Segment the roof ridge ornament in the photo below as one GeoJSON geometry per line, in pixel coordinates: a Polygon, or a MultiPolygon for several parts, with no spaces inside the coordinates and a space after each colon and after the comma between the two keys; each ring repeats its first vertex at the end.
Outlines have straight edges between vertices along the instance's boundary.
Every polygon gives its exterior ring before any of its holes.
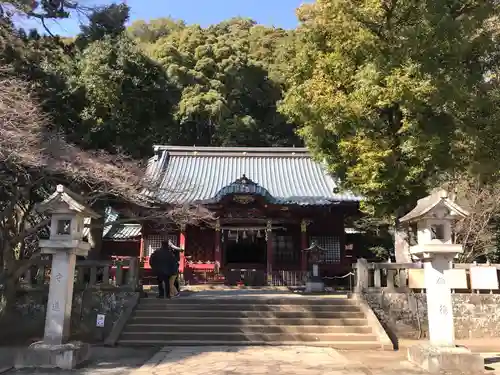
{"type": "Polygon", "coordinates": [[[245,185],[259,185],[245,175],[247,174],[242,174],[242,176],[234,181],[230,185],[240,184],[245,185]]]}
{"type": "Polygon", "coordinates": [[[234,195],[237,202],[247,204],[254,200],[254,196],[258,195],[263,197],[270,202],[275,203],[275,199],[268,190],[249,178],[248,178],[246,174],[242,174],[242,176],[229,184],[220,189],[214,197],[210,199],[205,201],[205,203],[211,202],[218,202],[225,197],[230,195],[234,195]]]}

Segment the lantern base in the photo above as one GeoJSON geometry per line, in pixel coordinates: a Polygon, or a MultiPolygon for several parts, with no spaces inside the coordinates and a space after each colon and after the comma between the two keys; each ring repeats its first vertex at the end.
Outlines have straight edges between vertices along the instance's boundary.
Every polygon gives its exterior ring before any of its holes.
{"type": "Polygon", "coordinates": [[[408,360],[432,374],[440,374],[444,372],[449,373],[472,374],[479,374],[484,372],[484,359],[478,354],[473,354],[467,348],[461,347],[441,347],[428,344],[420,344],[408,348],[408,360]]]}
{"type": "Polygon", "coordinates": [[[53,345],[42,342],[35,342],[27,348],[19,352],[16,359],[14,368],[18,369],[23,368],[56,368],[68,370],[74,369],[85,361],[90,357],[90,345],[82,342],[72,342],[60,345],[53,345]]]}
{"type": "Polygon", "coordinates": [[[317,279],[316,281],[312,279],[307,281],[306,284],[305,292],[308,293],[320,293],[325,291],[325,288],[324,283],[320,278],[319,282],[317,279]]]}

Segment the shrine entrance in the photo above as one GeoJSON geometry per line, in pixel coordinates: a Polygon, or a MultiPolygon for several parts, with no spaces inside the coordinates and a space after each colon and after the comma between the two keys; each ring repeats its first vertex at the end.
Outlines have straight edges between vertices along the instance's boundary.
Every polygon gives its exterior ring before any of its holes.
{"type": "Polygon", "coordinates": [[[257,266],[265,267],[266,263],[266,240],[263,238],[257,238],[245,237],[247,238],[229,239],[225,242],[224,261],[224,266],[229,266],[233,265],[236,266],[251,265],[252,267],[257,266]]]}
{"type": "Polygon", "coordinates": [[[223,263],[222,261],[225,276],[228,283],[233,285],[240,284],[251,286],[259,286],[265,284],[265,275],[267,264],[267,243],[262,231],[242,230],[229,230],[224,234],[223,245],[223,263]]]}

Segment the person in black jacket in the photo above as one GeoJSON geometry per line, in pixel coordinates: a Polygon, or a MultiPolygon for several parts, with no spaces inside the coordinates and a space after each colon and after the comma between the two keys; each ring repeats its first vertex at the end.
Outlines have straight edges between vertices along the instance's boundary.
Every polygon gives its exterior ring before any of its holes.
{"type": "Polygon", "coordinates": [[[149,261],[151,268],[157,277],[158,287],[158,298],[164,298],[166,294],[167,298],[175,297],[178,294],[174,284],[178,273],[178,263],[175,255],[168,242],[163,242],[161,247],[154,251],[154,252],[151,256],[149,261]],[[163,285],[165,282],[165,289],[163,285]]]}

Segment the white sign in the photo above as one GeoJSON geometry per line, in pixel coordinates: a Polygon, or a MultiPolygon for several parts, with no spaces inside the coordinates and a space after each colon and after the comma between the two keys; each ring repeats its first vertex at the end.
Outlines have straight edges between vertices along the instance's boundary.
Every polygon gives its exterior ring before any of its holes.
{"type": "Polygon", "coordinates": [[[476,290],[495,290],[499,289],[499,285],[496,267],[486,266],[474,266],[470,268],[471,289],[476,290]]]}
{"type": "Polygon", "coordinates": [[[96,327],[98,327],[103,328],[105,325],[105,315],[103,314],[97,314],[96,323],[96,327]]]}

